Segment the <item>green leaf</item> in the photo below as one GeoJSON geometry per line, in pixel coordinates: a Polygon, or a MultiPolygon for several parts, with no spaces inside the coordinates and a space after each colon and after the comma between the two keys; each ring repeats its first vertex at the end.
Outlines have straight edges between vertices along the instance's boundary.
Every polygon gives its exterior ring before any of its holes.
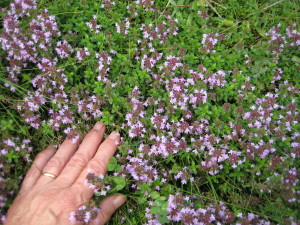
{"type": "Polygon", "coordinates": [[[100,197],[101,196],[101,192],[96,192],[95,195],[96,197],[100,197]]]}
{"type": "Polygon", "coordinates": [[[292,58],[292,62],[293,61],[297,63],[300,64],[300,58],[297,56],[293,56],[292,58]]]}
{"type": "Polygon", "coordinates": [[[147,192],[145,191],[150,192],[151,190],[151,188],[150,188],[148,183],[143,183],[139,185],[138,186],[142,192],[147,192]]]}
{"type": "Polygon", "coordinates": [[[162,208],[167,209],[169,203],[167,201],[162,204],[162,208]]]}
{"type": "Polygon", "coordinates": [[[169,212],[165,209],[163,209],[158,207],[154,207],[150,209],[150,213],[158,215],[162,215],[165,216],[169,214],[169,212]]]}
{"type": "Polygon", "coordinates": [[[156,199],[160,197],[160,194],[156,191],[154,191],[150,193],[151,198],[156,199]]]}
{"type": "Polygon", "coordinates": [[[192,22],[193,18],[193,13],[190,13],[189,17],[188,17],[187,21],[186,25],[187,23],[187,26],[190,26],[192,22]]]}
{"type": "Polygon", "coordinates": [[[171,222],[165,217],[158,217],[157,220],[164,224],[167,223],[171,222]]]}
{"type": "Polygon", "coordinates": [[[116,167],[114,169],[115,172],[119,172],[123,169],[122,168],[120,165],[116,165],[116,167]]]}
{"type": "Polygon", "coordinates": [[[109,164],[107,167],[108,171],[114,171],[117,165],[115,164],[109,164]]]}
{"type": "Polygon", "coordinates": [[[116,191],[122,190],[126,185],[126,182],[124,177],[113,177],[112,179],[116,185],[116,191]]]}
{"type": "Polygon", "coordinates": [[[230,27],[234,26],[234,21],[229,20],[225,19],[222,21],[222,25],[226,27],[230,27]]]}
{"type": "Polygon", "coordinates": [[[197,9],[198,11],[198,3],[197,5],[198,1],[199,0],[195,0],[192,4],[192,9],[196,11],[197,9]]]}
{"type": "Polygon", "coordinates": [[[12,162],[14,158],[15,159],[19,157],[16,155],[14,151],[9,151],[6,155],[8,162],[12,162]]]}
{"type": "Polygon", "coordinates": [[[110,164],[117,164],[117,159],[113,156],[112,157],[111,156],[109,160],[110,164]]]}
{"type": "Polygon", "coordinates": [[[259,27],[256,27],[256,30],[260,36],[264,37],[266,32],[266,31],[259,27]]]}
{"type": "Polygon", "coordinates": [[[155,206],[161,208],[159,207],[163,207],[162,206],[164,202],[164,201],[160,199],[156,199],[155,202],[155,206]]]}
{"type": "Polygon", "coordinates": [[[164,196],[160,196],[160,200],[166,201],[164,200],[168,199],[164,196]]]}
{"type": "Polygon", "coordinates": [[[137,203],[142,205],[143,204],[147,201],[147,197],[145,196],[141,196],[137,198],[137,203]]]}
{"type": "Polygon", "coordinates": [[[151,208],[150,212],[153,214],[159,214],[161,210],[159,207],[153,207],[155,208],[151,208]]]}
{"type": "Polygon", "coordinates": [[[202,7],[204,7],[206,4],[205,0],[199,0],[199,5],[202,7]]]}

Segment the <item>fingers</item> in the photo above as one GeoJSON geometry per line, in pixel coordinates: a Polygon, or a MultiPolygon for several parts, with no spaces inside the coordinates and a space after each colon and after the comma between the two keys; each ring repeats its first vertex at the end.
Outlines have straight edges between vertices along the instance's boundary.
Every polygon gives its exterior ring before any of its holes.
{"type": "Polygon", "coordinates": [[[116,210],[122,205],[124,204],[127,198],[123,195],[118,193],[118,194],[110,196],[104,199],[100,204],[101,210],[98,215],[96,219],[91,222],[90,221],[90,225],[103,225],[108,222],[111,217],[116,210]]]}
{"type": "Polygon", "coordinates": [[[50,146],[48,147],[37,155],[33,163],[27,173],[22,184],[19,194],[21,194],[25,191],[33,187],[33,184],[34,186],[41,175],[41,172],[46,164],[55,153],[55,148],[54,146],[50,146]]]}
{"type": "Polygon", "coordinates": [[[82,142],[79,148],[76,152],[71,158],[66,165],[56,180],[58,182],[61,184],[67,185],[71,185],[75,182],[79,175],[86,166],[90,160],[95,154],[102,140],[105,131],[105,127],[103,123],[99,122],[97,122],[93,128],[86,136],[82,142]]]}
{"type": "Polygon", "coordinates": [[[109,136],[100,146],[94,157],[91,159],[86,167],[79,176],[77,180],[75,181],[74,186],[79,188],[78,189],[82,197],[83,202],[88,202],[89,200],[92,196],[94,192],[94,190],[90,188],[89,187],[89,186],[85,184],[86,177],[88,174],[87,170],[89,169],[98,176],[98,175],[102,174],[105,175],[107,171],[107,167],[109,163],[109,158],[113,156],[116,152],[120,136],[117,132],[113,131],[109,136]]]}
{"type": "MultiPolygon", "coordinates": [[[[42,171],[45,172],[53,174],[57,176],[61,173],[66,164],[74,154],[80,144],[80,140],[75,143],[73,143],[71,139],[66,139],[59,148],[55,154],[47,163],[42,171]]],[[[37,185],[41,185],[46,183],[51,182],[55,179],[54,178],[45,176],[40,176],[39,180],[37,181],[37,185]]]]}

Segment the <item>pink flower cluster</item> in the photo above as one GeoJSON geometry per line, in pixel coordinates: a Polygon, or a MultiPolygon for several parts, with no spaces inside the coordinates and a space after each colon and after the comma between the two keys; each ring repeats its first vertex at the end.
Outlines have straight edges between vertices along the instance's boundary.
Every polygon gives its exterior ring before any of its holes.
{"type": "Polygon", "coordinates": [[[152,7],[150,6],[154,5],[155,1],[149,0],[137,0],[134,2],[138,5],[140,5],[144,7],[152,7]]]}
{"type": "Polygon", "coordinates": [[[110,9],[111,9],[111,6],[114,5],[115,6],[116,5],[115,1],[108,0],[104,0],[104,2],[105,3],[101,4],[101,8],[110,9]]]}
{"type": "Polygon", "coordinates": [[[192,175],[193,171],[192,171],[186,167],[183,167],[182,170],[177,173],[174,177],[176,180],[181,180],[182,185],[183,184],[187,184],[188,181],[193,182],[194,182],[195,178],[192,175]]]}
{"type": "Polygon", "coordinates": [[[57,48],[55,49],[58,54],[62,59],[65,58],[69,57],[72,52],[74,51],[70,44],[65,40],[61,41],[56,42],[57,48]]]}
{"type": "Polygon", "coordinates": [[[248,54],[245,54],[244,57],[248,59],[244,62],[247,64],[250,64],[252,60],[251,56],[250,58],[248,54]]]}
{"type": "Polygon", "coordinates": [[[158,24],[155,26],[151,23],[148,25],[142,24],[140,30],[141,30],[143,34],[143,38],[147,40],[147,38],[150,42],[155,41],[159,41],[160,44],[163,44],[167,39],[169,34],[170,35],[177,35],[178,28],[175,23],[179,22],[175,19],[174,21],[170,16],[168,16],[166,17],[167,21],[163,21],[163,22],[158,24]]]}
{"type": "Polygon", "coordinates": [[[110,189],[110,184],[104,179],[104,175],[102,174],[101,173],[98,177],[96,174],[95,175],[91,169],[88,169],[87,172],[88,174],[84,184],[90,188],[93,189],[94,193],[99,193],[97,194],[105,196],[110,189]]]}
{"type": "Polygon", "coordinates": [[[55,17],[47,15],[47,10],[43,13],[32,19],[30,23],[30,27],[27,31],[28,35],[23,35],[25,31],[19,26],[19,21],[25,14],[27,15],[31,9],[35,8],[36,2],[31,0],[25,1],[18,0],[11,4],[11,10],[9,10],[3,21],[3,26],[4,30],[0,37],[0,42],[2,49],[8,53],[6,58],[9,62],[9,66],[7,66],[7,71],[9,75],[5,84],[6,87],[10,87],[11,92],[16,90],[12,83],[16,83],[19,81],[18,76],[21,72],[21,69],[27,67],[28,62],[38,63],[38,53],[40,49],[44,50],[48,49],[52,46],[51,41],[54,37],[60,36],[55,19],[55,17]],[[18,9],[17,12],[14,10],[18,9]]]}
{"type": "MultiPolygon", "coordinates": [[[[26,97],[21,102],[17,102],[15,106],[21,113],[25,121],[32,127],[37,129],[42,125],[49,125],[54,131],[62,131],[75,142],[79,138],[74,123],[76,114],[76,108],[78,109],[78,113],[82,113],[85,118],[99,118],[102,114],[99,108],[102,101],[98,100],[95,96],[89,99],[89,96],[82,99],[83,96],[73,93],[71,98],[70,93],[66,93],[65,88],[68,81],[63,69],[57,69],[58,59],[53,57],[54,50],[62,59],[68,57],[74,51],[71,45],[65,40],[57,41],[55,47],[52,40],[61,36],[54,16],[50,16],[46,10],[32,18],[29,23],[29,27],[26,31],[19,27],[19,22],[26,10],[31,10],[25,5],[35,5],[35,1],[14,1],[18,7],[18,12],[22,12],[21,16],[15,12],[13,7],[8,13],[3,22],[5,31],[1,34],[0,41],[3,50],[8,53],[7,58],[9,65],[7,68],[8,74],[6,87],[10,87],[12,91],[15,91],[14,83],[18,83],[22,68],[26,68],[28,63],[34,63],[41,73],[32,78],[32,84],[34,91],[28,92],[26,97]],[[48,103],[52,104],[53,108],[48,110],[48,120],[41,120],[40,108],[48,103]],[[40,53],[47,50],[49,57],[41,56],[40,53]],[[75,111],[69,104],[75,104],[75,111]],[[78,105],[76,100],[82,98],[78,105]],[[25,33],[29,35],[22,35],[25,33]]],[[[91,54],[87,48],[77,50],[77,57],[79,61],[85,61],[91,54]]],[[[105,57],[101,56],[99,62],[105,57]]]]}
{"type": "Polygon", "coordinates": [[[151,183],[159,178],[158,175],[159,174],[157,170],[152,166],[148,166],[149,162],[146,160],[139,158],[135,157],[127,156],[127,159],[130,163],[125,166],[122,166],[124,170],[130,174],[137,182],[138,184],[141,183],[151,183]]]}
{"type": "Polygon", "coordinates": [[[30,16],[30,14],[31,10],[35,10],[37,7],[36,0],[14,0],[10,5],[10,9],[8,13],[8,15],[15,15],[19,17],[30,16]]]}
{"type": "MultiPolygon", "coordinates": [[[[253,213],[245,213],[247,214],[239,213],[236,215],[232,212],[229,209],[223,202],[218,203],[211,203],[209,207],[195,209],[195,204],[191,202],[199,201],[203,201],[201,198],[194,195],[192,196],[184,196],[179,193],[174,194],[176,195],[169,195],[168,202],[167,210],[170,214],[165,217],[172,222],[180,222],[187,225],[192,225],[221,224],[232,224],[232,223],[241,225],[244,224],[272,224],[266,220],[260,218],[260,216],[253,213]]],[[[158,219],[158,215],[150,214],[150,210],[148,207],[146,210],[146,216],[148,219],[148,225],[157,225],[162,224],[158,219]]]]}
{"type": "Polygon", "coordinates": [[[98,24],[97,23],[97,15],[93,15],[93,19],[91,21],[87,22],[86,21],[86,25],[96,34],[99,34],[100,32],[100,30],[99,30],[102,26],[98,24]]]}
{"type": "Polygon", "coordinates": [[[82,206],[80,206],[76,212],[71,212],[70,217],[69,219],[72,224],[75,223],[81,222],[88,223],[92,221],[98,222],[99,220],[97,217],[97,216],[101,210],[99,208],[95,207],[91,207],[91,205],[86,206],[84,205],[82,206]]]}
{"type": "Polygon", "coordinates": [[[167,217],[170,221],[177,222],[181,221],[188,225],[196,224],[200,225],[201,224],[205,224],[218,223],[222,224],[227,223],[232,223],[234,220],[234,214],[228,210],[226,206],[221,202],[218,206],[217,204],[213,205],[213,203],[210,207],[204,208],[194,209],[194,204],[190,200],[198,198],[195,196],[184,196],[178,193],[174,195],[169,195],[168,201],[168,205],[167,209],[169,213],[167,217]]]}
{"type": "MultiPolygon", "coordinates": [[[[162,57],[163,53],[154,52],[156,53],[152,54],[154,56],[149,56],[145,55],[147,54],[143,55],[141,62],[141,67],[142,69],[146,69],[147,72],[150,72],[153,67],[155,67],[155,66],[158,60],[159,61],[162,57]]],[[[135,58],[138,59],[139,59],[139,57],[135,58]]]]}
{"type": "Polygon", "coordinates": [[[112,58],[113,57],[109,56],[107,52],[104,52],[100,53],[96,53],[96,57],[98,60],[98,66],[99,76],[97,78],[98,81],[104,81],[102,82],[107,83],[109,81],[107,77],[106,76],[108,73],[110,69],[109,66],[111,64],[112,58]]]}
{"type": "MultiPolygon", "coordinates": [[[[35,20],[34,18],[30,24],[30,31],[32,39],[34,43],[34,44],[38,46],[38,50],[42,50],[47,51],[53,45],[51,42],[52,39],[61,35],[60,31],[58,29],[57,24],[55,20],[55,16],[51,16],[49,15],[47,10],[45,10],[43,14],[37,15],[36,19],[35,20]]],[[[33,42],[29,44],[33,45],[33,42]]]]}
{"type": "Polygon", "coordinates": [[[201,43],[203,45],[201,49],[203,51],[208,53],[212,52],[216,52],[217,51],[212,48],[218,43],[219,39],[225,39],[225,35],[223,34],[213,33],[209,33],[207,34],[203,34],[203,37],[201,43]]]}
{"type": "Polygon", "coordinates": [[[90,56],[91,54],[86,46],[84,49],[78,49],[76,53],[76,56],[79,62],[83,61],[87,59],[87,56],[90,56]]]}
{"type": "Polygon", "coordinates": [[[24,160],[24,161],[30,164],[32,163],[32,159],[30,155],[33,149],[30,144],[30,140],[26,139],[21,139],[17,137],[13,137],[9,138],[1,139],[0,146],[0,222],[4,223],[6,218],[5,213],[3,210],[6,205],[8,200],[15,196],[18,190],[14,187],[20,186],[23,178],[22,176],[17,177],[12,171],[14,170],[16,160],[17,161],[21,161],[21,156],[24,160]]]}
{"type": "Polygon", "coordinates": [[[296,24],[294,24],[285,29],[286,33],[285,35],[280,33],[281,24],[280,23],[275,27],[271,28],[265,35],[269,37],[270,49],[271,50],[273,55],[277,55],[282,52],[283,52],[286,47],[289,46],[294,47],[298,47],[298,51],[300,48],[300,32],[297,32],[296,28],[295,30],[296,24]]]}
{"type": "Polygon", "coordinates": [[[129,137],[133,138],[137,136],[143,137],[146,132],[146,130],[142,121],[141,122],[141,118],[144,118],[146,111],[144,111],[145,103],[142,102],[138,100],[140,93],[139,89],[136,85],[132,91],[131,98],[132,109],[133,109],[131,113],[127,113],[125,117],[125,119],[127,122],[127,124],[122,124],[122,128],[129,128],[129,137]]]}
{"type": "Polygon", "coordinates": [[[209,17],[207,11],[198,11],[197,13],[204,19],[209,20],[209,17]]]}
{"type": "Polygon", "coordinates": [[[126,19],[119,22],[121,23],[115,23],[116,29],[117,29],[116,32],[124,35],[127,35],[129,31],[130,26],[130,22],[128,18],[124,18],[126,19]]]}

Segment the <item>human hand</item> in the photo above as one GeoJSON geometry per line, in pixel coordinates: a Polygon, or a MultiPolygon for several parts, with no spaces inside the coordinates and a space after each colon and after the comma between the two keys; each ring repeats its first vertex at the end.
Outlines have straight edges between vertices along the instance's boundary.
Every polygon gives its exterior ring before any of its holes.
{"type": "MultiPolygon", "coordinates": [[[[35,165],[33,164],[26,175],[18,195],[15,199],[7,214],[7,219],[4,225],[47,225],[70,224],[70,212],[75,211],[82,205],[86,204],[94,194],[94,191],[84,184],[87,174],[87,169],[91,169],[96,175],[105,174],[109,163],[109,158],[114,155],[117,149],[116,141],[120,140],[119,136],[114,130],[110,135],[101,145],[105,130],[105,125],[98,121],[90,132],[85,137],[81,143],[73,144],[71,140],[66,139],[55,153],[55,147],[49,147],[38,154],[34,161],[35,165]],[[57,177],[55,178],[42,175],[38,168],[44,172],[53,174],[57,177]]],[[[100,204],[101,210],[96,219],[89,223],[92,225],[105,224],[116,210],[126,201],[126,197],[120,194],[110,196],[104,199],[100,204]]],[[[75,223],[79,225],[84,223],[75,223]]]]}

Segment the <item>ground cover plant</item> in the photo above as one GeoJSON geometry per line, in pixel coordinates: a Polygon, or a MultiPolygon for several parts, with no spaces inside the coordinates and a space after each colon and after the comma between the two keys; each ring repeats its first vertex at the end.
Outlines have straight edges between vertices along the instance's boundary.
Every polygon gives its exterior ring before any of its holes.
{"type": "Polygon", "coordinates": [[[300,218],[298,207],[300,199],[299,172],[300,139],[299,134],[299,80],[300,58],[299,7],[296,1],[282,0],[278,1],[240,0],[217,1],[207,0],[152,1],[148,0],[127,1],[16,0],[1,2],[0,65],[1,69],[0,118],[0,218],[3,223],[7,209],[18,192],[22,179],[37,153],[50,144],[59,144],[67,137],[75,142],[97,121],[103,121],[108,131],[117,130],[122,138],[116,155],[111,158],[108,175],[97,177],[92,173],[86,178],[96,193],[91,202],[70,215],[70,221],[92,221],[96,206],[107,194],[122,192],[128,197],[128,201],[113,217],[110,224],[214,224],[299,224],[300,218]]]}

